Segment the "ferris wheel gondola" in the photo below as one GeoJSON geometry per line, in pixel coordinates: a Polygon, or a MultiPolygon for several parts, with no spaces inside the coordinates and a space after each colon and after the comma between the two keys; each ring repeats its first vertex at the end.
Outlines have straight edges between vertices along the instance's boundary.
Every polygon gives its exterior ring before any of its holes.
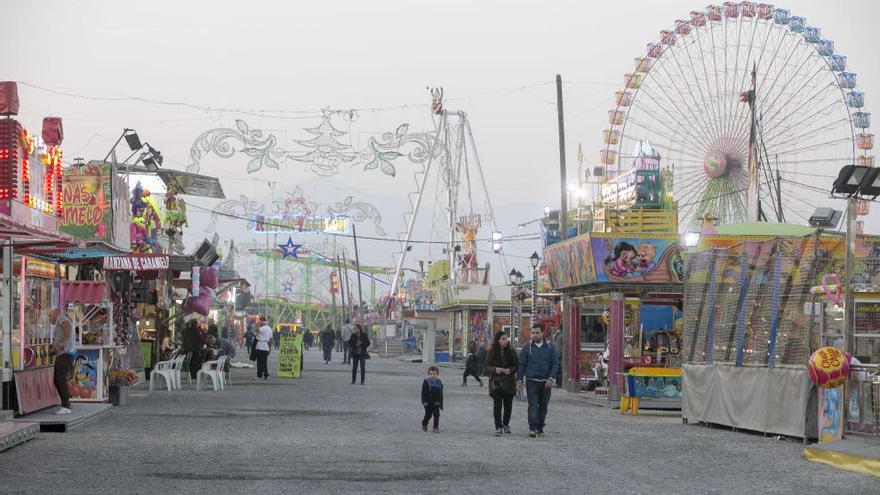
{"type": "Polygon", "coordinates": [[[782,8],[748,2],[727,2],[691,12],[689,18],[677,20],[671,29],[661,30],[659,42],[648,43],[645,55],[636,58],[633,70],[624,76],[623,88],[614,94],[614,106],[608,113],[608,127],[604,131],[600,160],[609,179],[642,165],[642,143],[649,141],[669,171],[681,231],[697,228],[707,213],[721,223],[762,220],[805,224],[816,206],[838,206],[838,200],[817,196],[829,189],[840,168],[846,164],[874,165],[873,136],[869,131],[871,114],[864,111],[864,95],[857,88],[857,75],[847,70],[847,58],[835,52],[834,42],[823,37],[820,29],[782,8]]]}

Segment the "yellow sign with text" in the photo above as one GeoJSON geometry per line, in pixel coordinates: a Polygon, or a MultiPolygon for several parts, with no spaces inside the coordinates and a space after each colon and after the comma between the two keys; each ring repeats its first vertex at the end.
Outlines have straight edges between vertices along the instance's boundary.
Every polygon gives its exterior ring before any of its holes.
{"type": "Polygon", "coordinates": [[[282,334],[280,342],[277,377],[295,379],[299,378],[301,374],[302,356],[302,346],[303,334],[289,335],[282,334]]]}

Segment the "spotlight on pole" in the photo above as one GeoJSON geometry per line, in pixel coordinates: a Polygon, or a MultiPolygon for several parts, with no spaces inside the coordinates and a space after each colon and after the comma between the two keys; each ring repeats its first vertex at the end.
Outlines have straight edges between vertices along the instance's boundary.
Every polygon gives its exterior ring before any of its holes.
{"type": "Polygon", "coordinates": [[[124,137],[131,151],[136,151],[142,148],[143,146],[136,132],[132,129],[124,129],[124,137]]]}

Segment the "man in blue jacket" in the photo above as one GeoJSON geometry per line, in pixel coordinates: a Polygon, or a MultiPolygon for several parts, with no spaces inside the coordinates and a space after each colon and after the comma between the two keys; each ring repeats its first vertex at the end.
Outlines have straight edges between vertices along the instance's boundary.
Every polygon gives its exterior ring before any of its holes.
{"type": "Polygon", "coordinates": [[[529,438],[543,437],[545,421],[552,389],[554,385],[559,366],[556,350],[550,342],[544,340],[542,327],[535,325],[530,330],[530,341],[522,350],[519,357],[519,363],[517,375],[517,387],[521,389],[525,382],[528,403],[529,438]]]}

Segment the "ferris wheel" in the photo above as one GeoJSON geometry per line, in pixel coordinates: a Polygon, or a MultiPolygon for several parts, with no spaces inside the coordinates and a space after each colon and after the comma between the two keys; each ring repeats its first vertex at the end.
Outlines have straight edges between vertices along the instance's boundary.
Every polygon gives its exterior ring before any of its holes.
{"type": "Polygon", "coordinates": [[[645,163],[657,163],[658,154],[671,176],[672,193],[678,205],[679,229],[697,229],[704,215],[711,215],[722,224],[761,220],[805,224],[817,206],[840,206],[826,194],[842,165],[852,164],[873,166],[873,134],[869,134],[870,114],[863,111],[864,95],[856,88],[856,74],[846,70],[846,57],[834,52],[834,43],[822,36],[821,30],[783,8],[747,2],[728,2],[690,13],[689,19],[676,20],[673,28],[661,31],[659,42],[648,43],[646,54],[636,58],[633,71],[624,75],[624,86],[614,97],[615,106],[609,111],[609,127],[604,130],[600,158],[607,181],[645,163]],[[647,151],[655,160],[643,160],[647,151]]]}

